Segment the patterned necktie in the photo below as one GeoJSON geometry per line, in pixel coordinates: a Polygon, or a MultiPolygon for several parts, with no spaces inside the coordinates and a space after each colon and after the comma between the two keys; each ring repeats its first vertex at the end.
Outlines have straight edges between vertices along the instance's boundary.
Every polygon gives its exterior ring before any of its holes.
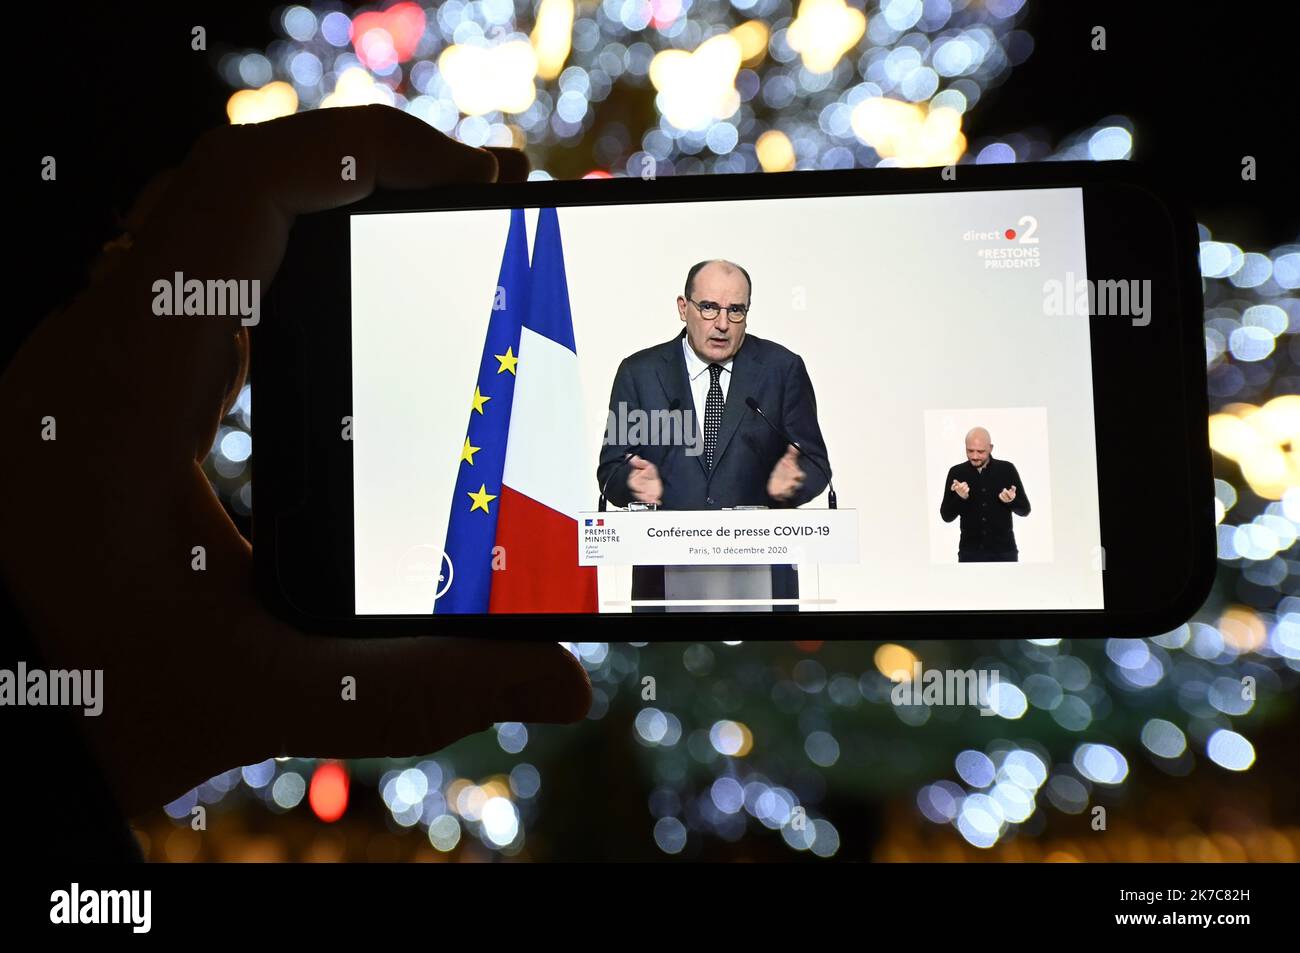
{"type": "Polygon", "coordinates": [[[712,470],[718,442],[719,431],[723,413],[724,400],[720,384],[720,378],[724,367],[715,363],[708,366],[711,379],[706,401],[704,420],[705,461],[708,469],[712,470]]]}

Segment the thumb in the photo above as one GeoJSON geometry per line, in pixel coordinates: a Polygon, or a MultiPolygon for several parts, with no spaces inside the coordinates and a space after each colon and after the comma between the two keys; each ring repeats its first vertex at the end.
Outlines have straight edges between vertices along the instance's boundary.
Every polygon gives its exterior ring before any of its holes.
{"type": "Polygon", "coordinates": [[[592,685],[577,658],[556,643],[529,643],[423,636],[366,640],[293,634],[272,666],[276,676],[265,701],[267,719],[275,730],[264,733],[280,743],[274,755],[348,758],[390,756],[399,757],[430,753],[502,721],[565,723],[581,720],[590,708],[592,685]],[[344,697],[347,683],[354,688],[351,700],[344,697]]]}
{"type": "Polygon", "coordinates": [[[635,469],[644,469],[649,465],[647,461],[637,455],[633,455],[629,461],[630,466],[635,469]]]}

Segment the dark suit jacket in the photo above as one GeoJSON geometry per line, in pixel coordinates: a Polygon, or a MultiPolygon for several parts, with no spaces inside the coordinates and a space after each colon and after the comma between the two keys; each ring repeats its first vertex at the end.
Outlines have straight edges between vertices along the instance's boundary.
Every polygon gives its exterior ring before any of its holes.
{"type": "MultiPolygon", "coordinates": [[[[602,448],[597,473],[598,488],[609,481],[605,496],[616,505],[625,506],[631,500],[626,481],[631,469],[622,463],[630,451],[655,464],[662,480],[664,509],[715,509],[745,505],[777,507],[798,506],[815,498],[827,486],[827,479],[808,460],[799,461],[807,479],[791,501],[779,501],[768,496],[766,486],[772,471],[788,446],[746,403],[745,398],[752,396],[770,419],[791,436],[830,473],[830,466],[818,421],[813,387],[801,357],[780,345],[748,333],[733,362],[713,469],[708,471],[703,454],[689,455],[685,446],[639,445],[606,443],[602,448]]],[[[682,345],[685,330],[674,339],[635,353],[620,363],[611,391],[610,408],[617,421],[621,402],[626,410],[695,412],[682,345]]],[[[697,422],[702,442],[703,420],[697,422]]]]}

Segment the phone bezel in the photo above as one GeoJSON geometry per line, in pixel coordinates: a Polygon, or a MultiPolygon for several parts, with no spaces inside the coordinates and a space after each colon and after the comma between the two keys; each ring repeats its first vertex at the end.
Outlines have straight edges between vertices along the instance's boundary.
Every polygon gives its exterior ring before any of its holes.
{"type": "Polygon", "coordinates": [[[1132,162],[957,166],[951,180],[938,169],[890,169],[460,185],[416,192],[381,192],[351,206],[303,217],[295,223],[288,252],[253,337],[252,380],[257,398],[253,538],[257,586],[274,612],[303,628],[357,636],[465,632],[494,637],[572,639],[576,620],[591,622],[590,639],[671,639],[681,632],[664,621],[709,620],[710,638],[789,639],[794,618],[801,638],[1080,637],[1162,633],[1187,620],[1204,601],[1214,580],[1216,548],[1196,224],[1185,201],[1149,170],[1132,162]],[[1145,328],[1116,317],[1090,317],[1105,606],[1102,610],[760,613],[623,613],[580,615],[357,616],[354,609],[351,443],[339,437],[351,400],[349,222],[351,215],[381,212],[650,203],[1038,188],[1082,187],[1089,279],[1132,277],[1151,279],[1153,316],[1145,328]]]}

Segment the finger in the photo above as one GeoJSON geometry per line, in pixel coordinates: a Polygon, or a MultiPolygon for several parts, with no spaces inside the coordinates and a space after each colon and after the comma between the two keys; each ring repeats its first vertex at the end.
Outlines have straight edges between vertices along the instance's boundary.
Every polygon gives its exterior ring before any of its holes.
{"type": "Polygon", "coordinates": [[[232,379],[227,389],[227,398],[223,404],[220,416],[224,417],[229,414],[238,398],[247,379],[250,363],[250,339],[248,329],[241,327],[238,333],[235,337],[236,365],[232,379]]]}
{"type": "Polygon", "coordinates": [[[457,182],[492,181],[498,170],[494,154],[457,143],[416,118],[390,107],[369,106],[312,111],[261,124],[219,128],[204,135],[178,170],[153,213],[146,220],[131,252],[100,286],[117,310],[106,327],[93,307],[75,317],[82,337],[96,342],[89,351],[101,355],[95,372],[104,378],[87,384],[140,412],[138,427],[154,436],[158,454],[184,450],[184,461],[204,455],[205,441],[233,377],[231,337],[251,315],[236,314],[183,319],[156,315],[157,282],[181,273],[185,280],[245,282],[247,304],[256,308],[281,260],[295,214],[330,208],[363,198],[377,187],[417,188],[457,182]]]}
{"type": "Polygon", "coordinates": [[[137,233],[141,231],[165,194],[176,174],[176,168],[168,168],[154,176],[137,197],[123,221],[123,225],[128,232],[137,233]]]}
{"type": "Polygon", "coordinates": [[[634,470],[643,470],[651,465],[648,462],[638,456],[634,455],[628,460],[629,464],[634,470]]]}
{"type": "Polygon", "coordinates": [[[526,154],[521,149],[498,147],[487,147],[487,151],[491,152],[497,161],[498,167],[496,181],[501,183],[512,182],[521,182],[526,180],[531,169],[531,164],[526,154]]]}
{"type": "Polygon", "coordinates": [[[306,113],[254,126],[255,140],[246,153],[261,170],[256,183],[286,211],[296,214],[338,207],[369,195],[376,188],[414,189],[471,181],[492,181],[497,173],[495,153],[462,144],[401,110],[385,106],[364,106],[306,113]],[[343,158],[356,158],[354,182],[340,175],[343,158]]]}
{"type": "Polygon", "coordinates": [[[169,168],[157,174],[148,182],[137,196],[130,209],[119,223],[124,234],[104,245],[98,258],[92,264],[90,270],[91,282],[98,281],[120,263],[122,257],[133,245],[135,237],[141,230],[161,199],[175,174],[175,169],[169,168]]]}
{"type": "Polygon", "coordinates": [[[206,424],[194,446],[194,460],[201,464],[213,447],[222,420],[230,413],[239,397],[250,369],[250,340],[247,328],[240,327],[229,339],[227,371],[224,393],[218,412],[206,419],[206,424]]]}
{"type": "Polygon", "coordinates": [[[497,175],[496,155],[458,143],[411,115],[387,106],[363,106],[312,111],[262,123],[218,128],[202,136],[166,193],[166,208],[151,218],[137,247],[163,262],[181,261],[190,272],[205,278],[235,278],[269,280],[279,263],[294,215],[342,206],[368,196],[377,187],[409,189],[459,182],[489,182],[497,175]]]}
{"type": "Polygon", "coordinates": [[[273,663],[274,678],[264,696],[268,743],[276,743],[277,756],[332,757],[412,756],[436,751],[456,740],[503,721],[566,723],[582,719],[590,708],[592,686],[580,662],[556,643],[524,643],[458,638],[409,637],[368,640],[290,634],[276,643],[281,647],[273,663]],[[350,676],[355,698],[345,700],[342,687],[350,676]]]}

